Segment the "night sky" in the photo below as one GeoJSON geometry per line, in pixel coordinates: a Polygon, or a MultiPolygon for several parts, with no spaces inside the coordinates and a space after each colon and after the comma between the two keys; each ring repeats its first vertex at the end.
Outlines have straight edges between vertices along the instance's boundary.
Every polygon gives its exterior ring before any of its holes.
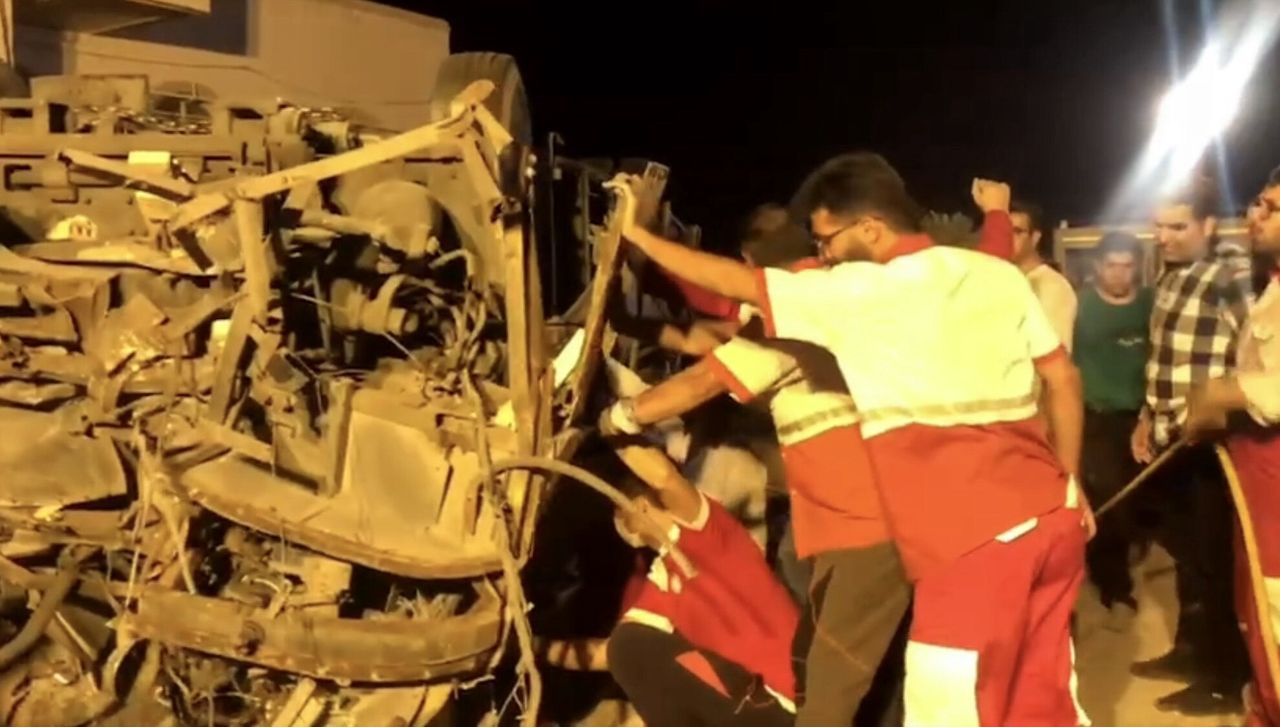
{"type": "MultiPolygon", "coordinates": [[[[760,202],[786,199],[807,170],[834,153],[857,149],[881,151],[902,172],[916,196],[933,209],[971,212],[967,188],[973,175],[1001,177],[1046,207],[1051,217],[1084,224],[1095,220],[1153,129],[1157,104],[1172,77],[1171,60],[1161,5],[1173,6],[1180,60],[1185,70],[1200,49],[1204,31],[1200,0],[1051,0],[914,2],[910,0],[772,3],[747,11],[741,2],[550,3],[401,1],[390,3],[445,19],[452,25],[452,51],[495,50],[517,56],[529,94],[537,135],[559,131],[573,156],[648,157],[672,167],[672,197],[680,217],[705,225],[712,240],[728,232],[744,212],[760,202]]],[[[1231,186],[1239,194],[1252,194],[1272,166],[1280,162],[1279,103],[1280,58],[1273,50],[1260,67],[1225,145],[1231,186]]]]}

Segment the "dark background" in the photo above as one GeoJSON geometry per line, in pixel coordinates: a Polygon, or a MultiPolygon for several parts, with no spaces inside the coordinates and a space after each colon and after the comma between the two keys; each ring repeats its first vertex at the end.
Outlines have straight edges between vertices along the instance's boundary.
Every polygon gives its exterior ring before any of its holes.
{"type": "MultiPolygon", "coordinates": [[[[741,2],[453,2],[399,0],[386,3],[446,19],[452,26],[452,51],[490,50],[515,54],[523,72],[539,140],[551,129],[561,133],[572,156],[650,157],[672,166],[672,197],[682,218],[706,225],[713,247],[755,203],[786,199],[807,170],[834,153],[861,148],[882,152],[899,168],[920,200],[936,210],[969,211],[968,185],[974,175],[1001,177],[1046,207],[1052,220],[1094,223],[1153,128],[1157,104],[1172,78],[1172,56],[1188,68],[1202,45],[1205,11],[1218,12],[1224,4],[1198,0],[1035,0],[772,2],[749,9],[741,2]],[[1172,18],[1177,30],[1169,33],[1164,17],[1172,18]]],[[[1276,86],[1280,78],[1277,54],[1271,51],[1255,77],[1238,119],[1226,139],[1227,181],[1237,208],[1280,159],[1276,86]]]]}

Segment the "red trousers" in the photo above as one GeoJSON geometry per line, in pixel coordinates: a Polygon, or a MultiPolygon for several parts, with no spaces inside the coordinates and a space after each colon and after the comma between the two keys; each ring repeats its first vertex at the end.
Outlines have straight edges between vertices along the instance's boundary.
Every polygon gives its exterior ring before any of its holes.
{"type": "Polygon", "coordinates": [[[1232,439],[1229,448],[1238,478],[1239,489],[1234,492],[1238,516],[1250,524],[1257,558],[1257,567],[1263,579],[1262,587],[1255,590],[1254,575],[1245,546],[1243,527],[1237,522],[1235,545],[1235,600],[1253,672],[1252,697],[1247,723],[1250,727],[1280,727],[1280,701],[1275,688],[1275,680],[1268,663],[1258,600],[1259,589],[1273,597],[1261,615],[1280,627],[1280,619],[1273,614],[1280,608],[1280,537],[1280,435],[1265,436],[1239,436],[1232,439]]]}
{"type": "Polygon", "coordinates": [[[1084,574],[1085,536],[1080,511],[1063,508],[1041,517],[1034,528],[1007,542],[992,541],[917,581],[911,637],[907,652],[906,727],[1072,727],[1088,723],[1075,698],[1074,654],[1070,636],[1070,618],[1084,574]]]}
{"type": "Polygon", "coordinates": [[[1253,698],[1247,716],[1246,727],[1280,727],[1280,701],[1277,697],[1266,658],[1262,638],[1257,603],[1253,588],[1253,583],[1240,529],[1236,528],[1235,599],[1254,677],[1251,687],[1253,698]]]}

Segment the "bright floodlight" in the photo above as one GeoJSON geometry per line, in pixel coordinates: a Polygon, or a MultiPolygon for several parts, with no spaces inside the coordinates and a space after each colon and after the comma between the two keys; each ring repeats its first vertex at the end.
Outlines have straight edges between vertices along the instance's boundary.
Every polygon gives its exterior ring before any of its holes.
{"type": "Polygon", "coordinates": [[[1245,86],[1254,70],[1253,63],[1241,63],[1239,53],[1227,64],[1222,64],[1217,46],[1209,44],[1189,74],[1169,91],[1160,104],[1157,127],[1153,136],[1153,146],[1168,157],[1170,174],[1176,178],[1191,170],[1208,147],[1232,122],[1239,109],[1245,86]]]}
{"type": "Polygon", "coordinates": [[[1206,151],[1224,135],[1239,111],[1247,88],[1260,62],[1280,33],[1280,3],[1273,0],[1255,0],[1229,6],[1210,26],[1208,42],[1191,71],[1172,87],[1160,103],[1156,128],[1144,149],[1109,202],[1103,218],[1131,220],[1142,214],[1153,195],[1168,193],[1184,185],[1206,151]]]}

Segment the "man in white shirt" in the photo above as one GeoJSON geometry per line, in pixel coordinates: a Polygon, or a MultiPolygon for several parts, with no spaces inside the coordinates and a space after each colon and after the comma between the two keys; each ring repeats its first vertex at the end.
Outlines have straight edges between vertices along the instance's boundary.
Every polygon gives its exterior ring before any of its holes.
{"type": "Polygon", "coordinates": [[[1053,328],[1068,351],[1072,350],[1074,326],[1077,312],[1077,297],[1069,281],[1060,273],[1047,264],[1039,253],[1039,247],[1043,234],[1043,214],[1038,206],[1024,201],[1014,201],[1010,214],[1013,225],[1013,263],[1019,267],[1027,277],[1053,328]]]}

